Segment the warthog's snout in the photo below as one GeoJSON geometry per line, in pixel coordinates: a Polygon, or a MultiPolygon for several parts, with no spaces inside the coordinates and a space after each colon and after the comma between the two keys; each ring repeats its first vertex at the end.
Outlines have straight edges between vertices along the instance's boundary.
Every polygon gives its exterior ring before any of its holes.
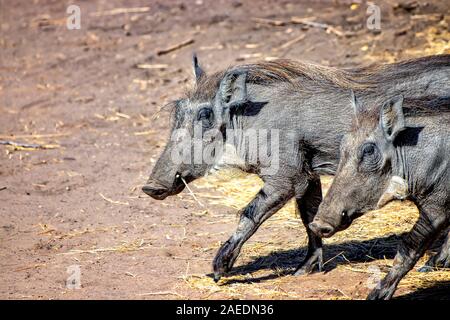
{"type": "Polygon", "coordinates": [[[153,198],[158,200],[162,200],[169,196],[175,195],[179,193],[184,189],[185,185],[193,180],[193,178],[189,176],[182,178],[181,174],[177,173],[175,175],[174,181],[161,182],[160,180],[151,177],[147,182],[142,188],[142,191],[153,198]]]}
{"type": "Polygon", "coordinates": [[[315,219],[314,221],[309,224],[309,228],[317,235],[320,237],[330,237],[334,234],[335,228],[328,223],[318,219],[315,219]]]}
{"type": "Polygon", "coordinates": [[[150,180],[142,187],[142,191],[153,198],[158,200],[162,200],[166,198],[166,197],[170,195],[170,189],[156,181],[150,181],[150,180]]]}

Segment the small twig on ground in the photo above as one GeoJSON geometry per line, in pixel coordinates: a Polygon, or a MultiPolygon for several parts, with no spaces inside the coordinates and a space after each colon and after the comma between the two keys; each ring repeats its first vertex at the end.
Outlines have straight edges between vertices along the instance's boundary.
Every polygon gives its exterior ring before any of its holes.
{"type": "Polygon", "coordinates": [[[440,21],[440,20],[444,19],[444,15],[440,13],[436,14],[421,14],[413,15],[409,18],[412,20],[426,20],[434,22],[440,21]]]}
{"type": "Polygon", "coordinates": [[[285,49],[298,42],[304,39],[306,35],[305,34],[301,34],[301,35],[285,43],[278,48],[281,49],[285,49]]]}
{"type": "Polygon", "coordinates": [[[154,134],[157,132],[154,130],[146,130],[148,131],[135,132],[134,135],[138,136],[143,135],[149,135],[154,134]]]}
{"type": "Polygon", "coordinates": [[[150,11],[150,7],[137,7],[133,8],[118,8],[106,11],[94,12],[89,15],[96,17],[105,16],[117,15],[119,14],[132,13],[144,13],[150,11]]]}
{"type": "Polygon", "coordinates": [[[324,266],[335,259],[336,258],[344,253],[344,251],[343,251],[339,253],[325,262],[323,265],[324,266]]]}
{"type": "Polygon", "coordinates": [[[21,106],[20,109],[27,109],[43,103],[45,102],[49,102],[51,100],[48,98],[42,98],[44,99],[40,99],[24,104],[26,105],[21,106]]]}
{"type": "Polygon", "coordinates": [[[210,259],[208,258],[201,258],[187,257],[171,256],[171,258],[179,260],[184,260],[201,261],[210,261],[210,259]]]}
{"type": "Polygon", "coordinates": [[[12,134],[8,135],[0,135],[0,139],[19,138],[32,138],[37,139],[44,138],[57,137],[69,135],[69,133],[56,133],[52,134],[37,134],[19,135],[12,134]]]}
{"type": "Polygon", "coordinates": [[[36,149],[54,149],[60,147],[57,145],[48,145],[34,144],[17,142],[6,140],[0,140],[0,145],[10,145],[17,148],[36,149]]]}
{"type": "Polygon", "coordinates": [[[84,254],[88,253],[91,254],[95,254],[109,252],[125,252],[136,251],[152,249],[161,249],[160,247],[146,246],[133,246],[119,245],[119,246],[103,248],[98,248],[94,249],[86,250],[73,249],[67,252],[59,253],[61,255],[67,255],[84,254]]]}
{"type": "Polygon", "coordinates": [[[130,119],[131,117],[129,115],[119,112],[114,113],[116,114],[116,116],[127,119],[130,119]]]}
{"type": "Polygon", "coordinates": [[[283,26],[287,25],[287,22],[279,20],[275,20],[260,18],[253,18],[250,20],[252,20],[259,23],[266,24],[274,26],[283,26]]]}
{"type": "Polygon", "coordinates": [[[190,263],[188,260],[187,265],[184,277],[187,278],[189,271],[190,263]]]}
{"type": "Polygon", "coordinates": [[[338,30],[333,26],[323,23],[315,22],[308,19],[300,18],[296,17],[292,17],[291,19],[291,23],[296,24],[302,24],[310,27],[314,27],[323,29],[327,32],[332,33],[340,37],[344,35],[344,33],[338,30]]]}
{"type": "Polygon", "coordinates": [[[141,69],[165,69],[169,66],[166,64],[138,64],[137,63],[136,68],[141,69]]]}
{"type": "Polygon", "coordinates": [[[351,299],[350,295],[349,297],[345,292],[342,292],[344,291],[338,288],[335,289],[339,292],[345,297],[349,299],[351,299]]]}
{"type": "Polygon", "coordinates": [[[128,204],[130,203],[126,202],[115,201],[111,199],[106,197],[101,193],[98,194],[105,200],[113,204],[126,205],[130,205],[128,204]]]}
{"type": "Polygon", "coordinates": [[[6,190],[7,188],[5,185],[4,187],[0,187],[0,191],[6,190]]]}
{"type": "Polygon", "coordinates": [[[341,253],[343,258],[347,263],[351,264],[351,260],[350,262],[348,258],[347,260],[347,258],[344,254],[343,255],[341,251],[341,253]]]}
{"type": "Polygon", "coordinates": [[[369,270],[359,269],[351,267],[345,266],[344,268],[351,271],[355,272],[364,273],[373,273],[373,272],[369,270]]]}
{"type": "Polygon", "coordinates": [[[312,21],[312,18],[305,18],[293,17],[288,21],[274,20],[259,18],[252,18],[252,20],[258,23],[261,23],[273,26],[285,26],[289,24],[301,24],[310,27],[320,28],[325,30],[327,32],[332,33],[340,37],[344,36],[344,32],[340,31],[336,27],[323,23],[312,21]]]}
{"type": "Polygon", "coordinates": [[[27,148],[39,148],[42,147],[38,144],[32,144],[16,142],[10,141],[0,140],[0,145],[6,145],[17,146],[27,148]]]}
{"type": "Polygon", "coordinates": [[[161,49],[156,52],[157,55],[160,56],[174,51],[189,45],[194,43],[194,39],[189,39],[182,42],[172,46],[165,49],[161,49]]]}
{"type": "Polygon", "coordinates": [[[178,293],[169,291],[163,291],[159,292],[151,292],[147,293],[137,294],[139,296],[145,296],[162,295],[171,295],[180,296],[178,297],[184,298],[184,296],[178,293]]]}
{"type": "Polygon", "coordinates": [[[314,18],[308,18],[292,17],[290,21],[293,24],[300,24],[305,25],[311,27],[315,27],[319,28],[326,29],[330,26],[329,25],[324,23],[321,23],[313,21],[314,18]]]}

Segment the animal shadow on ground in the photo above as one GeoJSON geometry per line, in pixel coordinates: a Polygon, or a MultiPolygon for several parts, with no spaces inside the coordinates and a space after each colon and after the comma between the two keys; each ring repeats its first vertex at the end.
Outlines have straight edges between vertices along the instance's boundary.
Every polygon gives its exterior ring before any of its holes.
{"type": "MultiPolygon", "coordinates": [[[[398,245],[402,235],[390,235],[385,237],[381,237],[363,241],[351,241],[328,245],[324,245],[324,266],[323,271],[326,273],[334,269],[339,265],[352,263],[365,262],[382,259],[393,259],[396,253],[398,245]]],[[[306,255],[307,247],[301,247],[303,248],[272,252],[268,255],[257,258],[245,264],[234,267],[227,276],[242,275],[261,270],[270,269],[275,271],[271,274],[247,279],[233,279],[222,281],[223,285],[235,283],[257,283],[292,274],[296,267],[302,262],[306,255]]]]}
{"type": "Polygon", "coordinates": [[[396,297],[393,299],[402,300],[450,300],[450,281],[441,281],[436,283],[429,287],[424,288],[420,288],[410,293],[396,297]]]}

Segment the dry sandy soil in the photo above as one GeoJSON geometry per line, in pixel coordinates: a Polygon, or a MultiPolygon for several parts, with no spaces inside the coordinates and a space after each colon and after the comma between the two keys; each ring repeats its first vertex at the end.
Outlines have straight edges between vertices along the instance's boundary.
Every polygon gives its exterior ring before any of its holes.
{"type": "MultiPolygon", "coordinates": [[[[246,245],[232,273],[216,284],[210,279],[211,262],[218,247],[233,231],[237,223],[236,212],[257,190],[258,180],[251,176],[222,175],[197,182],[191,187],[206,208],[201,206],[186,192],[162,201],[150,199],[140,191],[168,136],[168,111],[160,108],[169,101],[181,97],[192,84],[191,53],[196,50],[206,71],[216,71],[234,64],[278,57],[283,57],[342,67],[395,61],[428,54],[449,52],[449,1],[377,1],[381,7],[381,32],[366,29],[366,4],[348,1],[274,1],[270,0],[124,1],[75,1],[81,8],[81,30],[67,30],[66,23],[68,1],[42,0],[4,1],[0,3],[0,141],[40,144],[40,149],[0,144],[0,299],[213,299],[217,298],[294,299],[362,299],[368,292],[368,280],[383,274],[391,264],[399,234],[412,226],[417,213],[411,204],[395,203],[383,211],[369,214],[345,233],[326,242],[327,272],[296,277],[288,274],[305,256],[305,230],[290,205],[268,221],[246,245]],[[267,23],[253,18],[260,18],[288,22],[293,17],[311,18],[334,27],[328,30],[291,23],[267,23]],[[76,265],[81,270],[81,289],[67,289],[68,267],[76,265]],[[191,43],[164,55],[160,51],[187,41],[191,43]],[[126,13],[111,9],[149,7],[126,13]]],[[[450,298],[450,273],[444,270],[428,274],[413,272],[403,281],[395,296],[402,298],[450,298]]]]}

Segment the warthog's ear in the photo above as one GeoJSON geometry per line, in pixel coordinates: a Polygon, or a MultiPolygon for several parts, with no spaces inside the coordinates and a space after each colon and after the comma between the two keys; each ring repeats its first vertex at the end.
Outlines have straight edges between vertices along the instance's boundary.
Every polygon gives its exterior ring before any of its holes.
{"type": "Polygon", "coordinates": [[[351,97],[351,101],[355,114],[357,115],[363,112],[363,106],[361,102],[355,95],[354,91],[352,89],[350,93],[351,97]]]}
{"type": "Polygon", "coordinates": [[[248,101],[247,92],[247,86],[246,82],[247,76],[247,72],[243,71],[235,70],[237,71],[231,71],[224,76],[220,84],[219,89],[217,93],[218,102],[223,108],[230,109],[241,106],[248,101]]]}
{"type": "Polygon", "coordinates": [[[380,111],[380,126],[384,133],[386,138],[390,141],[394,141],[398,134],[405,129],[405,125],[404,116],[402,108],[403,102],[403,95],[399,95],[394,97],[385,103],[383,105],[380,111]]]}
{"type": "Polygon", "coordinates": [[[199,65],[197,56],[194,52],[193,57],[193,70],[196,81],[197,83],[199,80],[205,73],[199,65]]]}
{"type": "Polygon", "coordinates": [[[355,94],[353,90],[351,90],[350,94],[351,98],[351,102],[357,122],[359,122],[358,120],[363,111],[363,106],[360,100],[356,98],[355,94]]]}
{"type": "Polygon", "coordinates": [[[228,121],[231,112],[244,105],[248,102],[246,81],[248,72],[240,70],[232,70],[225,74],[220,83],[219,88],[216,94],[215,107],[215,115],[219,126],[224,125],[226,121],[228,121]]]}

